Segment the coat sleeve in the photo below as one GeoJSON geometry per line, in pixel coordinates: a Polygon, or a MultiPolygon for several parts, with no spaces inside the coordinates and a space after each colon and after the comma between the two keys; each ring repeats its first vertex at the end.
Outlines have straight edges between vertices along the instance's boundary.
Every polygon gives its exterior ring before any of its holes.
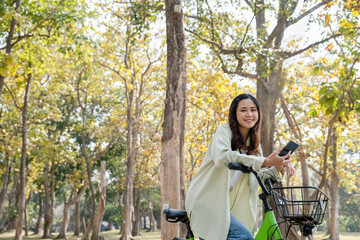
{"type": "Polygon", "coordinates": [[[259,171],[266,157],[262,157],[251,155],[242,154],[237,151],[233,151],[231,148],[231,140],[232,134],[230,128],[226,125],[221,125],[217,130],[213,137],[209,147],[210,149],[210,153],[214,162],[216,167],[227,167],[230,162],[242,163],[247,166],[252,167],[255,171],[259,171]]]}

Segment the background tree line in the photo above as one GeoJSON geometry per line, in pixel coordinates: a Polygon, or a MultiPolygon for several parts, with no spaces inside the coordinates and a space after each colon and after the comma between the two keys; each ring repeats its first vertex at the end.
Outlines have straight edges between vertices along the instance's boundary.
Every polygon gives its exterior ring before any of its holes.
{"type": "MultiPolygon", "coordinates": [[[[36,1],[5,0],[0,7],[0,125],[0,185],[0,231],[15,229],[17,240],[22,238],[22,228],[36,232],[42,231],[44,238],[55,235],[63,239],[70,225],[76,235],[83,234],[85,238],[97,238],[101,219],[122,230],[122,240],[138,235],[144,216],[150,218],[149,231],[159,228],[162,205],[160,191],[162,185],[162,195],[175,196],[170,207],[182,207],[187,185],[200,164],[208,143],[217,126],[226,121],[227,109],[233,97],[243,92],[250,92],[257,96],[263,109],[263,148],[267,154],[290,139],[296,140],[301,146],[292,159],[298,171],[297,177],[286,183],[293,185],[315,185],[326,191],[331,198],[325,226],[332,239],[338,239],[339,230],[359,232],[359,177],[359,120],[360,104],[359,57],[359,3],[351,0],[343,1],[205,1],[84,1],[80,0],[36,1]],[[164,179],[170,179],[177,183],[176,195],[164,187],[164,179]],[[172,161],[174,172],[164,171],[161,184],[160,175],[165,163],[172,161]],[[185,91],[174,99],[168,92],[185,91]],[[170,134],[169,130],[177,120],[177,131],[170,134]],[[171,43],[184,48],[169,51],[171,43]],[[182,6],[180,12],[174,13],[174,5],[182,6]],[[171,110],[180,116],[168,118],[171,110]],[[56,218],[59,205],[62,213],[60,218],[56,218]],[[170,26],[176,26],[172,36],[169,32],[170,26]],[[177,113],[177,103],[184,107],[177,113]],[[169,149],[176,152],[172,159],[169,149]]],[[[165,229],[177,228],[172,225],[165,229]]]]}

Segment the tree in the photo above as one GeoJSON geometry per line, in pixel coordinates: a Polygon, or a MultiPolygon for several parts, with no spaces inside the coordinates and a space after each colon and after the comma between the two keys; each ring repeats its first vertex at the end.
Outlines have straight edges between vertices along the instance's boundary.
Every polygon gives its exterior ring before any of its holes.
{"type": "MultiPolygon", "coordinates": [[[[167,63],[167,70],[166,93],[164,116],[162,141],[161,160],[161,170],[160,174],[161,184],[161,192],[162,206],[167,206],[173,208],[183,208],[184,195],[180,193],[184,191],[185,184],[184,177],[184,134],[186,102],[186,81],[187,83],[185,37],[183,21],[182,1],[172,0],[167,0],[165,4],[166,15],[167,63]]],[[[172,236],[179,236],[179,227],[173,224],[168,224],[162,216],[161,226],[162,234],[162,239],[168,239],[172,236]]]]}
{"type": "Polygon", "coordinates": [[[158,81],[157,78],[162,70],[158,63],[162,57],[161,45],[158,50],[153,44],[155,39],[148,33],[149,24],[156,20],[150,13],[157,8],[158,2],[140,4],[140,0],[135,2],[123,5],[114,11],[116,4],[104,4],[101,6],[112,14],[108,17],[114,20],[110,23],[107,21],[104,25],[108,31],[103,36],[105,40],[103,47],[103,55],[97,59],[97,63],[102,67],[108,71],[112,79],[121,87],[120,91],[125,97],[122,101],[123,106],[121,114],[127,116],[121,127],[125,127],[124,132],[126,135],[126,176],[123,199],[124,203],[124,215],[121,239],[128,239],[134,235],[138,235],[138,229],[136,226],[139,219],[134,210],[134,191],[135,167],[138,160],[140,146],[139,145],[142,126],[141,118],[144,117],[147,102],[152,100],[148,92],[152,92],[158,81]],[[131,227],[132,219],[134,225],[133,230],[131,227]],[[118,40],[114,44],[114,39],[118,40]],[[149,12],[143,10],[149,10],[149,12]]]}
{"type": "MultiPolygon", "coordinates": [[[[16,228],[15,239],[22,240],[22,232],[24,216],[25,206],[25,196],[26,176],[25,178],[26,173],[27,143],[28,143],[27,134],[28,109],[28,105],[32,80],[32,73],[26,74],[25,83],[24,99],[23,104],[20,108],[22,115],[22,131],[21,129],[22,136],[22,145],[21,154],[20,171],[19,175],[20,179],[19,186],[19,190],[17,194],[17,207],[18,215],[16,218],[16,228]]],[[[29,62],[29,67],[31,68],[31,62],[29,62]]],[[[28,69],[29,73],[32,69],[28,69]]]]}
{"type": "Polygon", "coordinates": [[[209,46],[219,66],[224,72],[241,79],[246,78],[256,81],[257,90],[256,95],[263,112],[262,133],[262,147],[264,151],[264,155],[268,155],[273,151],[274,141],[276,102],[279,98],[284,82],[283,73],[283,65],[285,61],[337,36],[339,34],[331,34],[323,39],[294,50],[292,46],[284,46],[287,30],[300,24],[300,20],[311,22],[311,18],[305,18],[312,14],[315,10],[330,6],[332,1],[323,1],[311,7],[307,1],[302,7],[302,1],[286,1],[268,2],[263,0],[245,1],[241,2],[235,1],[222,1],[220,7],[206,0],[194,3],[189,6],[191,13],[187,15],[189,21],[186,30],[209,46]],[[233,9],[229,11],[223,9],[233,9]]]}
{"type": "MultiPolygon", "coordinates": [[[[83,239],[88,239],[90,232],[93,232],[91,239],[97,239],[99,232],[98,228],[99,226],[98,222],[102,217],[101,213],[103,214],[101,207],[105,204],[104,200],[105,192],[102,193],[98,207],[100,211],[96,211],[96,200],[95,191],[92,180],[92,175],[93,167],[106,153],[114,143],[118,137],[114,125],[111,124],[102,126],[103,122],[97,122],[97,115],[107,115],[107,104],[111,104],[108,100],[104,104],[106,107],[99,109],[97,103],[102,102],[102,98],[112,92],[111,85],[109,84],[102,84],[97,77],[101,78],[101,75],[93,74],[89,65],[85,61],[84,66],[84,70],[80,71],[76,84],[77,97],[79,102],[81,119],[80,144],[81,152],[85,162],[87,179],[91,196],[91,218],[84,234],[83,239]],[[96,147],[92,146],[93,143],[96,147]]],[[[103,118],[99,118],[103,121],[107,121],[109,119],[103,118]]],[[[104,188],[100,190],[106,190],[104,188]]]]}

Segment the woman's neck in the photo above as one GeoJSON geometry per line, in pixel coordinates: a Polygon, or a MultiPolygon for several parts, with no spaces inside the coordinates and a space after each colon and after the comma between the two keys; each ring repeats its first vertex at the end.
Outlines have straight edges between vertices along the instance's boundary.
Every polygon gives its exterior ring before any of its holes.
{"type": "Polygon", "coordinates": [[[240,126],[239,130],[242,137],[243,141],[245,144],[246,146],[246,141],[249,135],[250,129],[246,128],[241,128],[240,126]]]}

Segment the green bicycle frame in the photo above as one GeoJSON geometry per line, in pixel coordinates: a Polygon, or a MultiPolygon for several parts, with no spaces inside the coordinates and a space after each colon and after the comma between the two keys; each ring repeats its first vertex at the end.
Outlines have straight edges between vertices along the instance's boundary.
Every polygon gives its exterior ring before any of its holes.
{"type": "Polygon", "coordinates": [[[265,213],[265,217],[259,230],[257,234],[256,235],[255,240],[268,240],[272,239],[277,240],[283,240],[282,235],[280,231],[273,211],[271,210],[272,211],[268,211],[265,213]]]}

